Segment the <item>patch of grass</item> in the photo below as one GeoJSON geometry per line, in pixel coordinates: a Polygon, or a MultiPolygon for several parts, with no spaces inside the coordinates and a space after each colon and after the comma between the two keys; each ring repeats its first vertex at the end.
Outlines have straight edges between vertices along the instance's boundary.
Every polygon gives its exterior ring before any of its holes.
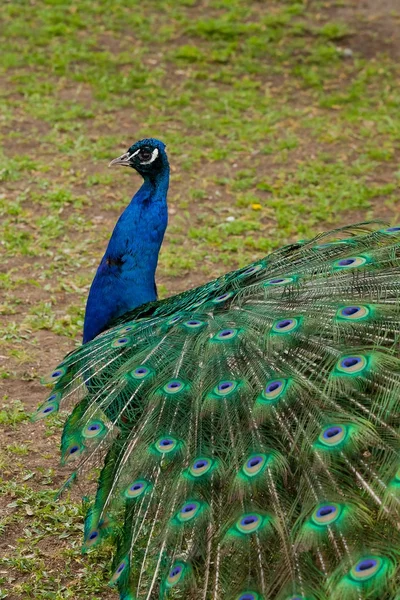
{"type": "MultiPolygon", "coordinates": [[[[73,502],[67,498],[62,501],[54,501],[54,490],[36,492],[26,483],[0,482],[0,492],[10,498],[8,508],[13,512],[3,523],[4,532],[12,528],[25,518],[26,524],[19,534],[13,554],[0,558],[0,566],[7,569],[10,574],[3,583],[10,583],[15,593],[27,597],[53,599],[76,598],[78,594],[84,594],[90,598],[102,597],[109,572],[108,565],[110,561],[110,547],[107,543],[101,550],[83,557],[79,553],[79,539],[82,533],[84,505],[73,502]],[[64,564],[62,571],[56,568],[58,560],[64,564]]],[[[22,479],[31,479],[32,473],[22,479]]]]}
{"type": "Polygon", "coordinates": [[[29,415],[25,412],[25,408],[21,401],[17,400],[11,400],[6,397],[3,397],[3,401],[0,410],[0,425],[7,427],[15,427],[17,424],[27,420],[29,415]]]}

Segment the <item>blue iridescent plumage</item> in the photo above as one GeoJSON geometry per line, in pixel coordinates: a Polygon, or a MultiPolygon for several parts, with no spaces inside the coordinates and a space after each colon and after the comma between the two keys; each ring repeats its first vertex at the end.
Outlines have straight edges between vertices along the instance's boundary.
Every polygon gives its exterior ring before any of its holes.
{"type": "MultiPolygon", "coordinates": [[[[112,320],[141,305],[157,299],[155,277],[158,255],[168,221],[168,214],[166,201],[169,181],[169,166],[164,144],[156,139],[143,140],[129,148],[127,155],[133,157],[131,161],[138,160],[138,152],[148,149],[159,152],[154,162],[149,165],[140,165],[138,161],[139,168],[144,177],[144,182],[117,222],[92,284],[87,301],[84,328],[83,343],[88,342],[108,327],[112,320]]],[[[114,164],[124,164],[121,159],[114,164]]]]}
{"type": "Polygon", "coordinates": [[[281,248],[264,259],[183,294],[157,302],[154,275],[167,220],[168,161],[163,143],[149,138],[131,146],[126,154],[112,162],[135,168],[145,180],[118,221],[91,288],[85,316],[84,344],[66,358],[43,382],[55,388],[35,414],[36,419],[51,417],[75,393],[79,401],[66,422],[62,439],[62,460],[77,466],[64,489],[105,456],[96,495],[86,517],[83,548],[85,553],[110,537],[116,545],[111,584],[118,589],[121,600],[233,600],[393,600],[399,588],[400,451],[400,228],[368,223],[346,228],[281,248]]]}

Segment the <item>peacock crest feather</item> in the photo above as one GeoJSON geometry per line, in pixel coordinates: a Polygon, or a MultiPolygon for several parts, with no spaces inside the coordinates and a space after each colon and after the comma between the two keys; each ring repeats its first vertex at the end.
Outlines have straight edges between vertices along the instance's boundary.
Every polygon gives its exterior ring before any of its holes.
{"type": "Polygon", "coordinates": [[[84,535],[85,552],[111,536],[117,540],[111,584],[118,588],[121,599],[149,600],[159,598],[218,600],[393,600],[399,588],[400,518],[400,356],[400,227],[363,224],[336,230],[312,240],[284,247],[256,263],[172,298],[140,306],[115,318],[114,325],[67,356],[43,382],[55,387],[33,418],[42,419],[79,400],[66,422],[61,444],[63,461],[77,460],[67,486],[104,458],[95,499],[87,514],[84,535]]]}

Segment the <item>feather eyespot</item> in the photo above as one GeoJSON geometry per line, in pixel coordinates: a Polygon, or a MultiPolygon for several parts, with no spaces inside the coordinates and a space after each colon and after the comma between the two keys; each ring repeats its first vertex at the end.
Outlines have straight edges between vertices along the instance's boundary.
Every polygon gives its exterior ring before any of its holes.
{"type": "Polygon", "coordinates": [[[183,381],[178,379],[173,379],[175,380],[171,380],[164,385],[162,389],[167,394],[171,395],[176,394],[182,391],[186,386],[186,385],[183,381]]]}
{"type": "Polygon", "coordinates": [[[152,372],[153,371],[144,365],[141,365],[130,372],[133,378],[140,380],[145,378],[149,376],[152,372]]]}
{"type": "Polygon", "coordinates": [[[181,316],[179,315],[175,315],[168,319],[167,321],[167,325],[173,325],[178,322],[181,318],[181,316]]]}
{"type": "Polygon", "coordinates": [[[221,294],[212,300],[212,301],[214,304],[218,304],[224,302],[233,296],[233,292],[227,292],[222,294],[221,294]]]}
{"type": "Polygon", "coordinates": [[[244,272],[243,271],[240,275],[240,277],[243,277],[254,274],[255,273],[260,271],[263,267],[263,265],[256,265],[248,267],[244,272]]]}
{"type": "Polygon", "coordinates": [[[267,280],[264,284],[264,286],[278,286],[285,285],[291,283],[295,281],[295,277],[276,277],[278,278],[274,278],[267,280]]]}
{"type": "Polygon", "coordinates": [[[119,330],[118,331],[119,335],[123,336],[125,334],[129,332],[130,332],[135,329],[135,325],[129,325],[124,327],[119,330]]]}
{"type": "Polygon", "coordinates": [[[191,329],[198,329],[204,326],[205,324],[205,322],[197,319],[191,319],[189,320],[184,322],[183,324],[186,328],[191,329]]]}
{"type": "Polygon", "coordinates": [[[232,393],[236,390],[238,386],[238,382],[236,381],[221,381],[214,387],[213,392],[216,396],[222,397],[227,396],[232,393]]]}
{"type": "Polygon", "coordinates": [[[125,336],[121,337],[119,337],[114,339],[111,344],[111,345],[113,348],[117,348],[126,346],[129,342],[130,341],[129,337],[125,336]]]}
{"type": "Polygon", "coordinates": [[[52,372],[48,375],[42,378],[42,383],[46,385],[55,383],[68,372],[66,367],[59,366],[52,372]]]}
{"type": "Polygon", "coordinates": [[[353,257],[343,258],[338,260],[334,262],[334,267],[338,268],[339,269],[343,269],[359,267],[364,265],[367,264],[368,260],[366,257],[362,256],[355,256],[357,257],[353,257]]]}
{"type": "Polygon", "coordinates": [[[339,435],[343,433],[343,427],[339,426],[335,426],[327,429],[322,434],[324,439],[332,440],[335,438],[339,435]]]}
{"type": "Polygon", "coordinates": [[[400,231],[400,226],[394,226],[384,229],[382,229],[381,232],[386,233],[392,234],[395,233],[399,233],[400,231]]]}
{"type": "Polygon", "coordinates": [[[277,399],[283,392],[286,386],[286,381],[282,379],[278,379],[269,382],[265,387],[264,394],[265,398],[270,400],[277,399]]]}
{"type": "Polygon", "coordinates": [[[124,492],[124,496],[128,499],[136,499],[142,496],[149,489],[150,485],[149,481],[143,480],[136,480],[126,488],[124,492]]]}
{"type": "Polygon", "coordinates": [[[155,450],[162,454],[167,454],[171,453],[177,449],[179,444],[178,445],[178,440],[170,436],[165,436],[167,437],[162,437],[158,440],[156,442],[154,446],[155,450]]]}
{"type": "Polygon", "coordinates": [[[32,415],[32,421],[36,421],[47,417],[59,411],[59,402],[56,400],[50,400],[50,398],[45,401],[45,403],[32,415]]]}
{"type": "Polygon", "coordinates": [[[277,321],[273,324],[272,331],[275,333],[284,334],[289,333],[295,331],[299,327],[300,323],[300,319],[296,318],[287,318],[285,319],[281,319],[277,321]]]}
{"type": "Polygon", "coordinates": [[[331,503],[329,504],[323,504],[316,508],[312,513],[311,518],[314,524],[320,526],[326,526],[331,525],[340,518],[341,510],[341,506],[335,503],[331,503]]]}
{"type": "Polygon", "coordinates": [[[238,519],[236,523],[236,527],[238,531],[244,534],[251,534],[255,532],[260,528],[262,524],[262,520],[261,516],[255,513],[249,513],[243,515],[238,519]]]}
{"type": "Polygon", "coordinates": [[[227,329],[223,329],[216,333],[213,339],[217,341],[229,341],[237,337],[239,330],[234,328],[225,328],[227,329]]]}
{"type": "Polygon", "coordinates": [[[249,460],[247,464],[247,466],[248,468],[252,468],[259,465],[262,461],[262,457],[258,456],[257,456],[250,459],[249,460]]]}
{"type": "Polygon", "coordinates": [[[100,532],[96,529],[92,529],[85,537],[83,548],[84,551],[87,550],[95,545],[99,542],[100,538],[100,532]]]}
{"type": "Polygon", "coordinates": [[[176,515],[176,520],[180,523],[185,523],[190,521],[196,517],[199,513],[202,507],[201,503],[197,501],[190,501],[184,503],[176,515]]]}
{"type": "Polygon", "coordinates": [[[351,307],[346,307],[340,311],[343,316],[352,316],[356,313],[358,312],[360,307],[355,307],[349,306],[351,307]]]}
{"type": "Polygon", "coordinates": [[[106,428],[103,422],[99,420],[98,421],[94,421],[90,423],[83,429],[82,434],[85,438],[89,438],[89,439],[97,437],[106,432],[106,428]]]}
{"type": "Polygon", "coordinates": [[[52,372],[51,376],[50,376],[52,379],[53,380],[59,379],[61,376],[65,374],[66,370],[65,368],[59,368],[52,372]]]}
{"type": "Polygon", "coordinates": [[[93,540],[97,538],[99,534],[98,531],[92,531],[88,537],[89,540],[93,540]]]}
{"type": "Polygon", "coordinates": [[[58,392],[54,392],[45,400],[46,404],[47,402],[51,402],[55,401],[59,402],[61,398],[61,394],[58,392]]]}
{"type": "Polygon", "coordinates": [[[129,564],[129,562],[128,558],[124,558],[119,564],[112,577],[109,583],[110,586],[114,585],[119,580],[122,575],[126,570],[129,564]]]}
{"type": "Polygon", "coordinates": [[[237,595],[236,600],[259,600],[259,594],[256,593],[251,591],[244,591],[246,592],[242,592],[238,597],[237,595]]]}
{"type": "Polygon", "coordinates": [[[289,380],[282,378],[274,379],[269,381],[260,395],[257,400],[263,404],[270,404],[279,400],[286,392],[288,388],[289,380]]]}
{"type": "Polygon", "coordinates": [[[176,566],[170,571],[169,575],[169,579],[171,583],[171,579],[175,578],[180,575],[182,571],[182,567],[180,566],[176,566]]]}
{"type": "Polygon", "coordinates": [[[351,374],[351,375],[360,373],[365,370],[368,364],[368,361],[366,357],[362,355],[348,355],[343,357],[337,362],[336,366],[336,370],[340,373],[347,374],[351,374]]]}
{"type": "Polygon", "coordinates": [[[361,582],[365,581],[371,578],[377,574],[383,566],[383,561],[381,557],[375,556],[370,556],[372,557],[363,558],[356,563],[352,568],[350,572],[350,576],[354,581],[361,582]]]}
{"type": "Polygon", "coordinates": [[[319,436],[318,441],[320,446],[327,449],[330,448],[334,448],[345,442],[349,432],[347,426],[343,425],[332,425],[323,429],[323,430],[319,436]]]}
{"type": "Polygon", "coordinates": [[[173,587],[179,583],[183,576],[186,569],[186,564],[182,562],[176,562],[171,568],[166,579],[166,583],[167,587],[173,587]]]}
{"type": "Polygon", "coordinates": [[[215,465],[214,461],[206,457],[198,457],[193,461],[189,467],[188,471],[190,475],[196,478],[199,478],[209,473],[214,469],[215,465]]]}
{"type": "Polygon", "coordinates": [[[366,318],[370,314],[370,310],[368,306],[358,305],[348,305],[338,310],[337,315],[339,318],[347,320],[360,320],[366,318]]]}
{"type": "Polygon", "coordinates": [[[74,460],[79,456],[80,456],[85,449],[86,448],[82,445],[77,444],[79,443],[72,443],[63,453],[63,459],[62,457],[63,463],[66,463],[72,461],[70,460],[74,460]]]}
{"type": "Polygon", "coordinates": [[[196,471],[197,471],[204,468],[204,467],[208,466],[209,461],[200,459],[200,460],[195,461],[193,465],[193,470],[196,471]]]}
{"type": "Polygon", "coordinates": [[[232,539],[244,536],[253,534],[262,530],[266,528],[270,524],[271,520],[267,515],[262,515],[256,512],[250,512],[241,515],[236,521],[232,527],[228,530],[227,535],[232,539]]]}
{"type": "Polygon", "coordinates": [[[254,454],[250,455],[242,467],[242,471],[246,476],[251,478],[256,476],[260,474],[265,468],[268,462],[268,458],[266,454],[260,453],[258,454],[254,454]]]}
{"type": "Polygon", "coordinates": [[[266,389],[266,393],[273,393],[278,390],[282,387],[282,382],[278,380],[279,381],[275,381],[269,384],[266,389]]]}

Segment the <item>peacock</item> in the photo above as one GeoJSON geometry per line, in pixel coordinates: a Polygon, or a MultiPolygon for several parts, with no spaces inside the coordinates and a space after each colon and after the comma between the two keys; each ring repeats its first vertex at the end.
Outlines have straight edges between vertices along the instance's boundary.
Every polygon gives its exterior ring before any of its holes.
{"type": "Polygon", "coordinates": [[[82,346],[71,352],[43,382],[53,389],[33,417],[37,420],[72,406],[61,439],[62,463],[76,462],[61,492],[91,469],[100,467],[97,491],[85,518],[83,553],[109,539],[115,544],[111,581],[123,600],[183,599],[194,600],[399,600],[400,508],[400,227],[371,222],[343,228],[279,248],[263,259],[173,297],[158,301],[155,278],[158,256],[167,224],[168,158],[162,141],[144,138],[109,164],[134,168],[145,180],[118,221],[93,281],[87,301],[82,346]]]}

